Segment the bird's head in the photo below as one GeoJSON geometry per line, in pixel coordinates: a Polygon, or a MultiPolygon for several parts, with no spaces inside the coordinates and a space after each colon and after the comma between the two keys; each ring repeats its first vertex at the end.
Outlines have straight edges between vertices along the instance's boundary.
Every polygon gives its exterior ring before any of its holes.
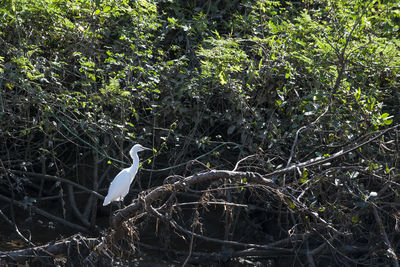
{"type": "Polygon", "coordinates": [[[139,144],[135,144],[137,145],[134,145],[131,149],[129,153],[132,158],[136,155],[137,155],[138,152],[146,150],[151,150],[152,152],[152,149],[150,148],[143,147],[143,146],[139,144]]]}

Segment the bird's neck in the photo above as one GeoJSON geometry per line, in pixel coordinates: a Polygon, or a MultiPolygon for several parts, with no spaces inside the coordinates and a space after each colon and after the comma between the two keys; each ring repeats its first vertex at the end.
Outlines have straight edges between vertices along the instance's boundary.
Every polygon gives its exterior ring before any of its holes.
{"type": "Polygon", "coordinates": [[[137,154],[133,154],[135,155],[131,155],[133,164],[131,165],[133,165],[137,164],[138,166],[139,162],[139,158],[137,154]]]}
{"type": "Polygon", "coordinates": [[[131,173],[132,179],[133,179],[137,172],[139,164],[139,158],[137,154],[136,154],[132,156],[132,162],[133,160],[131,167],[129,169],[130,175],[131,173]]]}

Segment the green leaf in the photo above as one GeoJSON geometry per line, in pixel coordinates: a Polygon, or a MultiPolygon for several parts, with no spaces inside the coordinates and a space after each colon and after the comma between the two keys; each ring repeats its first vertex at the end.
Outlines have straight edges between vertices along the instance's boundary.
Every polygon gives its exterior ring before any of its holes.
{"type": "Polygon", "coordinates": [[[384,164],[386,165],[385,168],[386,166],[385,171],[385,173],[388,174],[390,173],[390,168],[389,170],[388,164],[384,164]]]}
{"type": "Polygon", "coordinates": [[[168,17],[167,20],[168,22],[175,25],[176,23],[176,19],[174,18],[168,17]]]}
{"type": "Polygon", "coordinates": [[[225,72],[221,71],[220,71],[218,75],[220,83],[222,84],[220,85],[223,85],[227,83],[226,75],[225,72]]]}
{"type": "Polygon", "coordinates": [[[131,92],[127,91],[123,91],[122,93],[121,91],[121,96],[130,96],[131,94],[131,92]]]}
{"type": "Polygon", "coordinates": [[[389,113],[383,113],[381,116],[382,119],[386,119],[389,115],[389,113]]]}
{"type": "Polygon", "coordinates": [[[385,120],[384,123],[385,125],[389,125],[393,123],[393,119],[388,119],[390,120],[385,120]]]}
{"type": "Polygon", "coordinates": [[[389,113],[383,113],[381,116],[381,120],[382,118],[385,125],[389,125],[393,123],[393,116],[389,116],[389,113]]]}
{"type": "Polygon", "coordinates": [[[356,101],[359,101],[361,94],[361,88],[358,88],[358,90],[355,94],[355,97],[356,101]]]}

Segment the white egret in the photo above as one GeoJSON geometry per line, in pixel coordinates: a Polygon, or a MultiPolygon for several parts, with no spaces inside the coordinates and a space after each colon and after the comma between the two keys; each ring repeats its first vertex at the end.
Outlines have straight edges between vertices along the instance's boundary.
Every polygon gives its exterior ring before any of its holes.
{"type": "Polygon", "coordinates": [[[152,149],[144,147],[139,144],[135,144],[131,149],[129,153],[133,161],[133,163],[130,168],[126,168],[119,172],[118,174],[111,183],[109,188],[108,193],[104,200],[103,206],[109,205],[112,201],[123,201],[124,197],[129,193],[130,186],[133,181],[138,170],[139,164],[139,158],[137,153],[144,150],[152,150],[152,149]]]}

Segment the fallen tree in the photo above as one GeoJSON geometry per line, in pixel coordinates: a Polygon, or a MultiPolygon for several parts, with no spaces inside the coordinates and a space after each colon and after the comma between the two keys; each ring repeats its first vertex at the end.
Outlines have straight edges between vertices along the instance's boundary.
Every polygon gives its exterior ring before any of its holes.
{"type": "MultiPolygon", "coordinates": [[[[398,142],[385,142],[382,136],[388,134],[397,135],[399,125],[361,137],[352,145],[329,156],[314,158],[270,173],[250,170],[260,168],[265,161],[261,154],[249,156],[238,162],[233,170],[205,170],[186,177],[175,175],[169,176],[164,180],[164,184],[140,193],[130,205],[115,212],[111,219],[111,227],[98,238],[75,236],[53,244],[0,254],[0,258],[5,262],[24,262],[38,258],[50,262],[58,253],[70,258],[74,249],[78,256],[73,258],[81,264],[92,266],[110,264],[116,257],[130,259],[138,249],[161,253],[180,263],[204,264],[214,262],[256,263],[267,264],[272,260],[276,265],[306,263],[314,267],[334,261],[338,264],[363,264],[373,266],[388,264],[398,267],[397,245],[400,241],[398,237],[397,192],[400,188],[400,184],[385,169],[373,168],[367,161],[364,165],[349,160],[348,154],[368,145],[380,146],[389,154],[396,156],[398,142]],[[157,239],[157,245],[151,244],[157,239]]],[[[389,140],[398,140],[392,136],[389,140]]]]}

